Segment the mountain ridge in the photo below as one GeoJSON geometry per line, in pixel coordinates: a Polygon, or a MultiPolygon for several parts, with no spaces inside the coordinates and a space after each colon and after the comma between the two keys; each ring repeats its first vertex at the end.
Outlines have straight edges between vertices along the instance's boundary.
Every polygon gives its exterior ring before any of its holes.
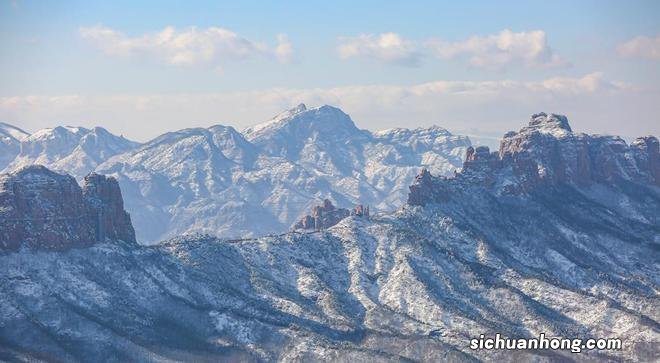
{"type": "MultiPolygon", "coordinates": [[[[452,177],[433,176],[426,170],[411,184],[409,202],[394,212],[346,217],[327,230],[236,240],[185,234],[149,247],[110,242],[54,253],[24,250],[0,258],[0,325],[1,353],[11,358],[57,357],[68,360],[80,360],[90,356],[128,360],[355,361],[574,361],[655,361],[660,339],[660,267],[657,263],[660,253],[660,189],[647,173],[629,173],[630,168],[604,169],[608,174],[567,173],[584,157],[617,161],[620,155],[641,155],[622,147],[616,138],[585,137],[549,129],[508,133],[500,153],[481,147],[469,150],[462,170],[452,177]],[[482,335],[488,337],[535,338],[539,336],[569,338],[620,338],[624,344],[621,350],[583,350],[577,355],[569,350],[470,350],[469,341],[482,335]]],[[[630,159],[640,171],[651,170],[658,164],[653,139],[639,141],[646,158],[630,159]]]]}
{"type": "MultiPolygon", "coordinates": [[[[198,232],[216,234],[223,237],[239,238],[285,232],[315,204],[328,197],[341,207],[351,207],[357,204],[370,204],[377,210],[391,210],[404,203],[408,183],[422,165],[440,173],[449,173],[460,164],[462,155],[469,144],[469,139],[443,132],[431,132],[420,144],[425,151],[418,157],[414,148],[405,143],[405,136],[395,140],[374,136],[368,131],[358,129],[348,115],[330,105],[308,109],[302,104],[240,134],[233,128],[220,125],[171,132],[160,136],[127,153],[112,157],[96,168],[97,172],[114,176],[120,183],[127,196],[127,207],[133,216],[142,242],[153,242],[184,233],[198,232]],[[336,124],[344,126],[344,132],[332,132],[336,124]]],[[[417,129],[406,136],[412,139],[424,129],[417,129]]]]}
{"type": "Polygon", "coordinates": [[[138,143],[126,139],[122,136],[116,136],[100,126],[89,129],[83,127],[57,126],[58,127],[41,129],[32,134],[25,136],[20,142],[20,151],[11,162],[4,167],[4,172],[14,171],[26,166],[38,164],[47,166],[52,169],[64,171],[73,174],[76,178],[81,179],[95,169],[97,165],[114,155],[123,153],[138,146],[138,143]]]}

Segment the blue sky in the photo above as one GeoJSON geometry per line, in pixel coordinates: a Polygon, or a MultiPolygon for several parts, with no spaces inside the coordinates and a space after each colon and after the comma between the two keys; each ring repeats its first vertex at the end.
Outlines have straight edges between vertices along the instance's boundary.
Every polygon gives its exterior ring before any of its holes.
{"type": "Polygon", "coordinates": [[[240,128],[265,120],[280,110],[304,101],[313,107],[327,102],[343,108],[362,128],[412,127],[438,124],[453,130],[477,129],[488,133],[518,128],[531,113],[543,110],[567,114],[577,130],[629,135],[658,133],[660,62],[660,3],[656,1],[624,1],[382,2],[193,2],[176,1],[140,2],[18,1],[0,2],[0,119],[31,130],[59,124],[100,125],[143,141],[169,129],[225,123],[240,128]]]}

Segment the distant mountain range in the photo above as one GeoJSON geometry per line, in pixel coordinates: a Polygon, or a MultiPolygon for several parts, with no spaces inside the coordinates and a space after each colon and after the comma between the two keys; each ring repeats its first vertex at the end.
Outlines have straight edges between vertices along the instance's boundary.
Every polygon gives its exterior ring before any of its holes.
{"type": "MultiPolygon", "coordinates": [[[[660,351],[660,145],[656,136],[641,137],[629,144],[617,137],[573,133],[565,116],[540,113],[518,132],[506,133],[496,153],[485,147],[468,148],[462,170],[448,178],[424,170],[411,182],[405,205],[390,214],[343,213],[343,219],[330,228],[310,233],[297,232],[237,241],[201,235],[179,236],[155,246],[136,245],[115,180],[94,174],[86,178],[82,191],[71,178],[35,166],[0,177],[0,221],[10,215],[10,228],[32,236],[25,247],[23,238],[9,232],[9,250],[0,250],[0,359],[11,361],[53,360],[144,361],[514,361],[657,361],[660,351]],[[578,354],[565,350],[470,350],[470,339],[498,334],[508,337],[619,338],[623,344],[620,350],[583,350],[578,354]],[[97,231],[93,243],[80,245],[78,236],[91,234],[87,224],[97,231]],[[99,227],[110,233],[99,239],[99,227]],[[53,231],[42,242],[41,231],[53,231]]],[[[355,162],[368,169],[375,158],[395,171],[400,160],[447,144],[430,142],[440,130],[392,131],[376,134],[355,131],[339,111],[328,107],[306,111],[300,108],[242,135],[225,126],[170,133],[101,165],[133,184],[156,193],[161,184],[138,183],[163,178],[163,184],[188,194],[174,195],[168,206],[199,195],[212,203],[214,194],[231,188],[235,167],[248,182],[237,183],[246,191],[249,184],[289,193],[288,185],[311,187],[303,181],[321,175],[336,184],[346,177],[314,172],[315,161],[338,174],[355,162]],[[392,143],[399,137],[411,148],[392,143]],[[364,162],[359,157],[378,154],[364,162]]],[[[317,214],[336,210],[327,200],[317,214]]]]}
{"type": "Polygon", "coordinates": [[[112,134],[100,127],[89,129],[69,126],[40,130],[31,135],[9,125],[1,124],[0,147],[8,157],[0,160],[0,169],[9,172],[28,165],[39,164],[74,175],[79,180],[91,171],[114,176],[120,183],[128,210],[136,227],[138,241],[148,244],[185,233],[202,232],[224,237],[251,237],[286,231],[312,207],[327,198],[340,207],[351,208],[357,204],[371,205],[372,212],[393,210],[405,203],[409,181],[424,167],[437,174],[449,175],[459,168],[470,142],[468,138],[454,135],[439,127],[408,129],[392,129],[373,133],[357,128],[349,116],[337,108],[326,106],[310,109],[301,104],[263,123],[239,132],[231,127],[218,125],[207,128],[186,129],[164,134],[144,144],[139,144],[112,134]]]}
{"type": "Polygon", "coordinates": [[[5,172],[19,169],[25,166],[39,164],[55,170],[61,170],[80,178],[95,169],[98,164],[117,154],[126,152],[137,147],[138,143],[130,141],[120,136],[113,135],[102,127],[97,127],[90,129],[80,127],[62,126],[40,130],[32,134],[28,134],[19,129],[7,124],[0,124],[0,133],[12,134],[15,136],[2,141],[4,145],[18,145],[12,160],[4,165],[5,172]]]}

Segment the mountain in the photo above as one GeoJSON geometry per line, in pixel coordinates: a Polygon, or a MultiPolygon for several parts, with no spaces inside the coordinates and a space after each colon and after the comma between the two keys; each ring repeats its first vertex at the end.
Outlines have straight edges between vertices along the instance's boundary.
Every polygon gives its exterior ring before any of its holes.
{"type": "Polygon", "coordinates": [[[4,169],[7,165],[13,161],[20,151],[20,142],[28,136],[29,134],[18,128],[8,124],[0,122],[0,170],[4,169]]]}
{"type": "Polygon", "coordinates": [[[246,129],[242,134],[230,127],[218,125],[208,128],[187,129],[165,134],[132,151],[111,158],[95,168],[99,173],[111,175],[117,179],[125,193],[127,209],[132,214],[140,242],[151,243],[185,233],[202,232],[230,238],[242,238],[285,232],[310,209],[327,197],[340,207],[352,207],[357,204],[368,204],[378,211],[394,210],[405,202],[408,184],[422,165],[437,173],[448,174],[460,166],[462,156],[470,144],[467,138],[453,135],[438,127],[411,130],[400,129],[377,133],[358,129],[348,115],[336,108],[329,106],[308,109],[302,104],[262,124],[246,129]]]}
{"type": "Polygon", "coordinates": [[[95,169],[97,165],[114,155],[126,152],[136,147],[138,143],[130,141],[121,136],[117,136],[100,127],[88,129],[82,127],[60,126],[59,127],[42,129],[30,135],[25,135],[20,141],[20,153],[4,168],[4,172],[14,171],[26,166],[38,164],[43,165],[55,170],[65,171],[80,179],[95,169]]]}
{"type": "MultiPolygon", "coordinates": [[[[143,242],[156,241],[164,236],[171,236],[192,231],[204,231],[212,233],[229,234],[233,228],[261,233],[263,229],[286,229],[270,216],[264,214],[263,209],[258,203],[270,193],[267,186],[271,181],[252,180],[264,173],[262,169],[273,166],[272,173],[277,172],[277,163],[260,159],[256,148],[244,139],[242,135],[231,127],[215,126],[207,129],[199,128],[182,130],[165,134],[143,145],[132,152],[116,156],[96,168],[100,173],[112,175],[118,180],[125,194],[127,208],[131,213],[138,232],[138,239],[143,242]]],[[[288,175],[281,175],[282,180],[294,180],[288,175]]]]}
{"type": "Polygon", "coordinates": [[[368,131],[358,129],[348,115],[336,108],[327,105],[309,110],[302,104],[265,123],[247,129],[243,132],[246,138],[270,156],[280,156],[304,166],[308,169],[317,169],[324,173],[335,173],[344,175],[351,172],[357,164],[364,163],[360,158],[364,144],[372,140],[368,131]]]}
{"type": "Polygon", "coordinates": [[[506,134],[497,153],[482,147],[469,149],[462,170],[450,178],[423,171],[411,185],[407,204],[395,212],[346,217],[328,230],[234,241],[201,235],[181,236],[152,247],[109,241],[59,252],[26,249],[0,256],[0,355],[6,360],[85,360],[160,361],[165,360],[220,361],[656,361],[660,351],[660,264],[660,191],[656,172],[660,166],[657,137],[641,137],[629,145],[615,137],[574,133],[563,115],[537,114],[521,131],[506,134]],[[568,338],[622,338],[622,350],[583,350],[578,355],[568,350],[470,350],[469,341],[482,335],[493,338],[496,333],[515,338],[545,336],[568,338]]]}

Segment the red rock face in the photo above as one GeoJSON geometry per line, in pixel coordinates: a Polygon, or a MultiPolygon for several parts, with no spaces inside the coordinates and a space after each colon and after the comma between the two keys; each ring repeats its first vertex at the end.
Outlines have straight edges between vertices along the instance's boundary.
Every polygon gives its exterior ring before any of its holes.
{"type": "Polygon", "coordinates": [[[541,113],[533,115],[529,125],[516,132],[507,132],[501,142],[499,152],[491,153],[487,147],[469,148],[466,155],[463,170],[451,179],[433,178],[425,170],[417,177],[410,189],[408,203],[412,205],[423,205],[430,201],[440,202],[447,199],[452,193],[468,185],[479,185],[505,193],[525,193],[540,187],[561,184],[568,184],[580,187],[587,187],[593,184],[611,184],[623,181],[660,185],[660,160],[658,139],[652,136],[639,138],[629,145],[619,137],[573,133],[566,116],[541,113]]]}
{"type": "Polygon", "coordinates": [[[365,206],[361,204],[359,204],[351,210],[351,215],[356,216],[365,217],[369,217],[370,215],[369,206],[365,206]]]}
{"type": "Polygon", "coordinates": [[[357,205],[352,211],[344,208],[336,208],[329,199],[325,199],[322,205],[316,206],[312,208],[310,215],[306,215],[293,226],[293,229],[320,230],[332,227],[345,218],[351,215],[365,217],[369,217],[369,206],[357,205]]]}
{"type": "Polygon", "coordinates": [[[85,177],[82,190],[88,213],[94,222],[96,241],[102,241],[106,239],[128,241],[135,242],[135,233],[128,213],[124,210],[121,192],[117,181],[113,178],[94,173],[85,177]]]}
{"type": "Polygon", "coordinates": [[[136,242],[129,215],[123,211],[123,203],[117,182],[113,179],[100,176],[93,177],[85,186],[85,191],[80,188],[73,177],[53,172],[42,166],[30,166],[13,173],[0,176],[0,251],[14,251],[24,247],[47,250],[61,250],[77,247],[85,247],[106,239],[120,239],[130,242],[136,242]]]}

